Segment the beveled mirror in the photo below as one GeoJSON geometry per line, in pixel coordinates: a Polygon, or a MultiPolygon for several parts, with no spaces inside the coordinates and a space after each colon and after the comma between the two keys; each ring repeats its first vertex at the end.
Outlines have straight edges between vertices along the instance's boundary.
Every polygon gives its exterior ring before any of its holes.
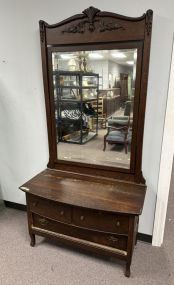
{"type": "Polygon", "coordinates": [[[150,47],[152,11],[148,10],[142,17],[136,18],[127,17],[107,12],[103,12],[91,6],[80,14],[76,15],[55,25],[50,25],[40,20],[40,25],[43,71],[45,95],[46,101],[50,158],[48,167],[80,173],[106,177],[124,179],[137,182],[143,182],[141,167],[144,120],[150,47]]]}

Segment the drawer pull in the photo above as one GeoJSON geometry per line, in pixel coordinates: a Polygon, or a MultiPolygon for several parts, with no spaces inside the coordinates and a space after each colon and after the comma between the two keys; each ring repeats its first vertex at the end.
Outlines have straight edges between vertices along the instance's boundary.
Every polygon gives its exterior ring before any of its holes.
{"type": "Polygon", "coordinates": [[[63,217],[64,213],[63,209],[60,213],[61,217],[62,215],[63,217]]]}
{"type": "Polygon", "coordinates": [[[119,239],[113,236],[110,236],[109,239],[111,242],[116,243],[117,243],[119,239]]]}
{"type": "Polygon", "coordinates": [[[80,217],[81,222],[82,221],[84,220],[84,216],[82,214],[80,217]]]}
{"type": "Polygon", "coordinates": [[[120,222],[118,221],[117,220],[116,226],[119,227],[120,226],[120,222]]]}
{"type": "Polygon", "coordinates": [[[43,225],[47,225],[48,223],[48,221],[46,219],[42,218],[40,218],[39,221],[40,224],[43,225]]]}

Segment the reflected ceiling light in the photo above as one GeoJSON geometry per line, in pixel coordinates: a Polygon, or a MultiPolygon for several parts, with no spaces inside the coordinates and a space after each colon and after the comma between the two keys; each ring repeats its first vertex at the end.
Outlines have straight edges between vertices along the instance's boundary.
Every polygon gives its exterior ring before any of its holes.
{"type": "Polygon", "coordinates": [[[126,55],[124,53],[120,52],[116,52],[111,54],[114,58],[123,59],[121,58],[126,58],[126,55]]]}
{"type": "Polygon", "coordinates": [[[93,53],[89,53],[88,56],[90,59],[103,59],[103,55],[99,53],[95,53],[97,52],[93,53]]]}
{"type": "Polygon", "coordinates": [[[73,54],[60,54],[60,57],[65,60],[68,60],[72,58],[73,54]]]}
{"type": "Polygon", "coordinates": [[[137,52],[134,52],[134,59],[136,62],[137,58],[137,52]]]}
{"type": "Polygon", "coordinates": [[[134,64],[134,61],[126,61],[127,64],[132,65],[134,64]]]}

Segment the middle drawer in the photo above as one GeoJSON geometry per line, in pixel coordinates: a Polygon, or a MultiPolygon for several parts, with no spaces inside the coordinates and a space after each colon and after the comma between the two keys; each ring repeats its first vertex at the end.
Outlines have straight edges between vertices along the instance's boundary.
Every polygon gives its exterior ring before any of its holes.
{"type": "Polygon", "coordinates": [[[91,210],[80,208],[78,208],[74,207],[73,209],[72,222],[74,225],[86,228],[104,231],[105,232],[109,232],[121,234],[126,234],[127,236],[129,229],[129,216],[117,214],[115,213],[110,213],[101,211],[91,210]]]}

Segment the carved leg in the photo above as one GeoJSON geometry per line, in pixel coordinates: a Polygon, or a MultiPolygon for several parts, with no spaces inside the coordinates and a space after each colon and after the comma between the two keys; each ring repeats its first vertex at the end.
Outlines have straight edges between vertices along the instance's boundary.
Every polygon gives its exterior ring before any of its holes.
{"type": "Polygon", "coordinates": [[[104,146],[103,151],[105,151],[106,147],[106,138],[104,136],[104,146]]]}
{"type": "Polygon", "coordinates": [[[128,146],[126,142],[124,143],[125,149],[125,154],[127,154],[128,150],[128,146]]]}
{"type": "Polygon", "coordinates": [[[31,242],[30,241],[30,246],[34,247],[35,245],[35,235],[34,234],[30,234],[31,242]]]}
{"type": "Polygon", "coordinates": [[[131,272],[130,271],[130,262],[127,262],[126,264],[126,268],[125,275],[126,277],[130,277],[131,272]]]}

